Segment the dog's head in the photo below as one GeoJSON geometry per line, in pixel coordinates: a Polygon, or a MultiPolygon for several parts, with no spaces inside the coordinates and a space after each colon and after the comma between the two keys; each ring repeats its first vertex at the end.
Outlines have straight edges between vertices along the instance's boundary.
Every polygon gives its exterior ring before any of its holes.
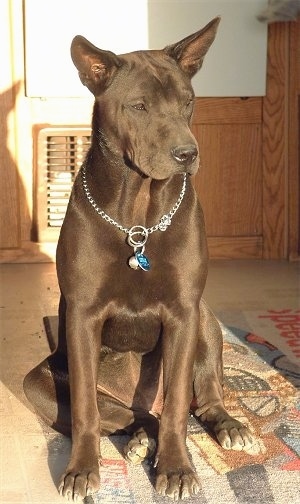
{"type": "Polygon", "coordinates": [[[71,48],[72,59],[79,72],[80,80],[95,95],[95,103],[93,124],[99,146],[111,151],[141,173],[156,179],[164,179],[176,173],[185,172],[192,174],[196,173],[199,163],[198,147],[195,139],[190,130],[190,126],[193,110],[194,94],[191,84],[191,79],[201,67],[206,54],[215,37],[220,18],[215,18],[201,30],[162,50],[140,51],[119,55],[99,49],[81,36],[76,36],[73,40],[71,48]]]}

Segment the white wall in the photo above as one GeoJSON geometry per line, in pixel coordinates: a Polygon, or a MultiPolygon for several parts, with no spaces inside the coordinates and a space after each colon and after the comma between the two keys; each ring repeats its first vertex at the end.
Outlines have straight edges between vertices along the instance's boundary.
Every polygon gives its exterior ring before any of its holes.
{"type": "Polygon", "coordinates": [[[25,0],[25,45],[26,67],[26,95],[32,97],[85,97],[90,93],[81,85],[70,57],[70,42],[77,33],[83,35],[99,48],[112,50],[117,53],[123,53],[138,49],[159,48],[177,41],[201,28],[216,15],[221,15],[221,21],[217,37],[206,58],[201,72],[194,79],[193,84],[197,96],[260,96],[265,94],[267,37],[267,26],[257,21],[255,16],[267,5],[267,0],[85,0],[79,3],[72,0],[53,0],[49,2],[38,0],[25,0]]]}

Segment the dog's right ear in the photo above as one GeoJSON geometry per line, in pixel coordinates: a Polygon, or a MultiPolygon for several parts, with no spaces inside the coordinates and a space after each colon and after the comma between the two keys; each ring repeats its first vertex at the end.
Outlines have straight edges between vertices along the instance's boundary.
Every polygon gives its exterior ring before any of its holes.
{"type": "Polygon", "coordinates": [[[74,64],[78,70],[81,81],[95,96],[105,90],[109,85],[116,71],[121,65],[121,61],[113,52],[101,50],[99,49],[82,36],[78,35],[73,39],[71,46],[71,56],[74,64]]]}

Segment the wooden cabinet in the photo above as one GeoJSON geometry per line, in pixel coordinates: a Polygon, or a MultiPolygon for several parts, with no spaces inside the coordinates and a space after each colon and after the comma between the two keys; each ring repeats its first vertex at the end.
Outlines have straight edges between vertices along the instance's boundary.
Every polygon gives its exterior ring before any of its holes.
{"type": "Polygon", "coordinates": [[[199,172],[195,178],[195,186],[204,210],[210,253],[211,257],[262,257],[262,168],[261,164],[262,142],[262,98],[249,98],[245,99],[235,98],[212,98],[210,99],[198,99],[195,112],[193,130],[200,146],[201,166],[199,172]]]}
{"type": "Polygon", "coordinates": [[[300,168],[299,153],[300,123],[300,21],[288,23],[276,23],[269,26],[267,89],[266,96],[259,98],[236,98],[198,99],[195,112],[193,129],[200,146],[203,166],[195,178],[195,184],[204,210],[210,253],[212,258],[233,258],[298,259],[300,254],[299,205],[299,180],[300,168]]]}

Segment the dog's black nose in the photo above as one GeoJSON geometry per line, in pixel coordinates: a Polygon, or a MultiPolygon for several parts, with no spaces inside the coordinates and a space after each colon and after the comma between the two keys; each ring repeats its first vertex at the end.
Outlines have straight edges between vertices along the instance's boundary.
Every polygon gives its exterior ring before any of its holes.
{"type": "Polygon", "coordinates": [[[192,164],[195,160],[198,154],[198,150],[194,144],[187,144],[189,145],[185,145],[174,147],[171,151],[172,155],[177,162],[181,164],[188,165],[192,164]]]}

